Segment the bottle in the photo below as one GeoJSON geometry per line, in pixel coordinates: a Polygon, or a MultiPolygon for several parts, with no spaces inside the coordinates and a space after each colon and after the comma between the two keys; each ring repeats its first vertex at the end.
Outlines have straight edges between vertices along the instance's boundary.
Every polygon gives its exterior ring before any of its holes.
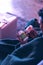
{"type": "Polygon", "coordinates": [[[30,26],[28,26],[25,30],[26,33],[28,37],[33,38],[37,37],[38,33],[37,32],[33,27],[31,24],[30,26]]]}
{"type": "Polygon", "coordinates": [[[41,16],[40,18],[40,28],[43,33],[43,18],[41,16]]]}
{"type": "Polygon", "coordinates": [[[19,30],[21,31],[18,31],[17,36],[19,41],[24,44],[25,43],[27,42],[28,38],[28,37],[24,31],[23,30],[19,30]]]}

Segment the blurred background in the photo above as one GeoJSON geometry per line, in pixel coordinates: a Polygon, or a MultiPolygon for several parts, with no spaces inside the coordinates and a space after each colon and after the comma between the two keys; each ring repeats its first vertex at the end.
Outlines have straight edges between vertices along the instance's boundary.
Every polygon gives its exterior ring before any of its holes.
{"type": "Polygon", "coordinates": [[[24,18],[28,20],[28,19],[35,18],[35,17],[38,18],[38,13],[37,15],[38,10],[42,8],[43,6],[43,0],[0,0],[0,13],[10,12],[11,13],[16,14],[16,15],[24,18]]]}

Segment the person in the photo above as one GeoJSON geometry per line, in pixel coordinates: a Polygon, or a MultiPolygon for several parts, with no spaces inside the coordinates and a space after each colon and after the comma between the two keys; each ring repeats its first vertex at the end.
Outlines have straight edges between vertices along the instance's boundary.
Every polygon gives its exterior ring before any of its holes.
{"type": "MultiPolygon", "coordinates": [[[[28,42],[24,45],[21,47],[20,47],[12,52],[11,54],[4,59],[1,65],[36,65],[42,60],[43,60],[43,33],[42,35],[42,36],[35,38],[29,42],[28,42]],[[11,59],[10,60],[10,58],[11,58],[11,59]]],[[[40,27],[42,31],[42,34],[43,32],[43,27],[42,27],[40,26],[40,27]]],[[[40,25],[41,25],[43,26],[43,24],[42,24],[41,23],[43,23],[43,22],[41,22],[40,25]]],[[[39,10],[41,14],[43,12],[39,10]]]]}
{"type": "Polygon", "coordinates": [[[12,52],[11,54],[4,59],[1,65],[18,65],[16,64],[21,65],[37,65],[43,58],[43,37],[40,37],[36,38],[33,40],[24,45],[25,46],[20,47],[12,52]]]}
{"type": "Polygon", "coordinates": [[[40,20],[40,27],[43,33],[43,8],[41,9],[40,9],[38,13],[40,20]]]}

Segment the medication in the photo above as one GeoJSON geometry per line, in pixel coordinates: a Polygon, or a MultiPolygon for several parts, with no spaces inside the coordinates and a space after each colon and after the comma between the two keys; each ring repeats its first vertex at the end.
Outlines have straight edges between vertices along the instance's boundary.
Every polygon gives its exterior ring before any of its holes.
{"type": "Polygon", "coordinates": [[[22,43],[27,41],[28,39],[28,37],[24,31],[20,30],[17,35],[18,38],[21,43],[22,41],[22,43]]]}
{"type": "Polygon", "coordinates": [[[38,34],[36,30],[34,29],[32,25],[28,26],[25,30],[25,31],[27,35],[28,36],[32,38],[38,37],[37,36],[38,34]]]}
{"type": "Polygon", "coordinates": [[[24,30],[28,33],[30,33],[31,30],[33,30],[33,26],[31,25],[30,25],[24,30]]]}

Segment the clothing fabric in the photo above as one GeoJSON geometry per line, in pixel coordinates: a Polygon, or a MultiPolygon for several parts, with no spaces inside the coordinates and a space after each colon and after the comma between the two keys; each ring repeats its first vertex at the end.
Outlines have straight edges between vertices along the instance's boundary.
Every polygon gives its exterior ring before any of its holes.
{"type": "Polygon", "coordinates": [[[33,40],[25,44],[24,46],[20,47],[14,51],[13,51],[13,53],[11,54],[12,55],[12,58],[10,60],[8,60],[9,57],[6,57],[5,60],[3,61],[1,65],[37,65],[43,59],[43,37],[38,37],[32,40],[33,40]],[[7,60],[6,59],[7,58],[7,60]],[[7,61],[8,61],[8,62],[7,61]],[[7,62],[7,63],[6,62],[7,62]],[[6,64],[5,63],[6,63],[6,64]],[[8,63],[8,64],[7,64],[8,63]]]}

